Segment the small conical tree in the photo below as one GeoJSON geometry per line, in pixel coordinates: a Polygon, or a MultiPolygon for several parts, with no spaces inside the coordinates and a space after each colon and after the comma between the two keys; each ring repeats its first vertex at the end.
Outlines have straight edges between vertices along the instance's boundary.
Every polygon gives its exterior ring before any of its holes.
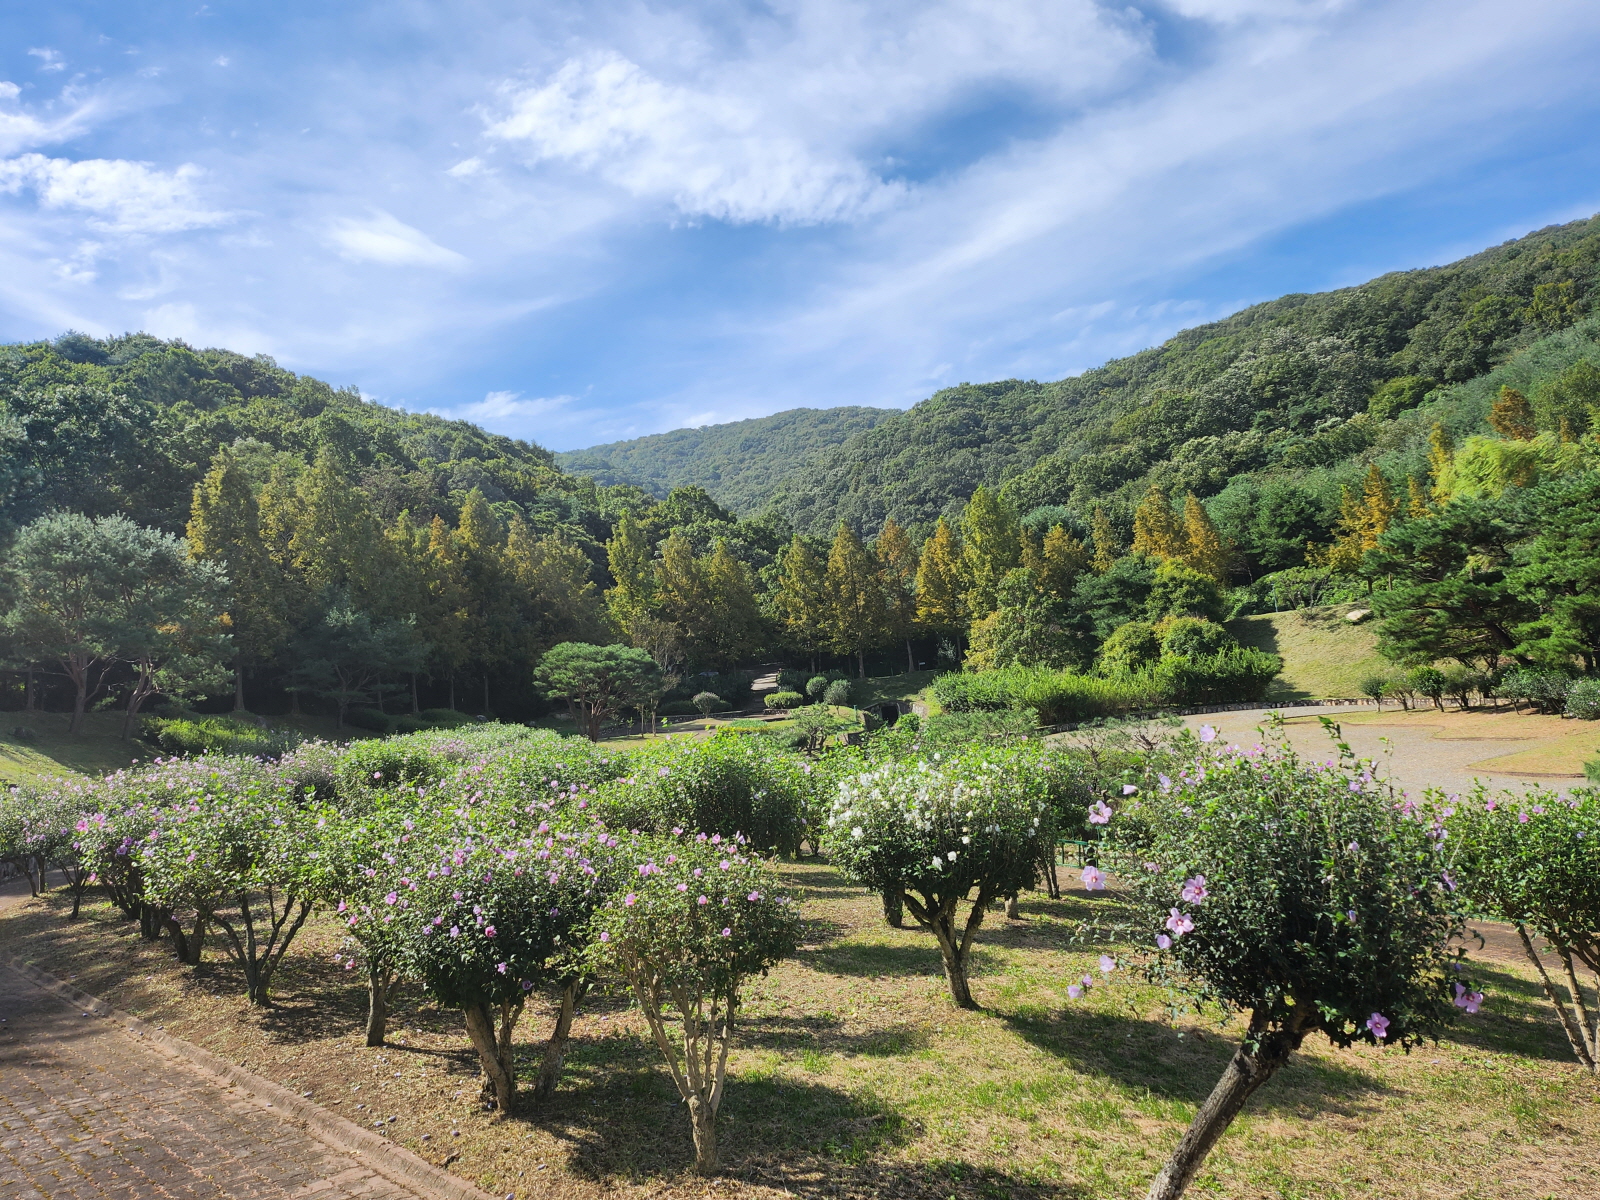
{"type": "Polygon", "coordinates": [[[997,590],[1007,574],[1020,564],[1021,546],[1020,530],[1015,512],[997,495],[981,485],[972,495],[963,515],[964,544],[963,549],[968,584],[967,609],[974,618],[986,615],[998,606],[997,590]]]}
{"type": "Polygon", "coordinates": [[[804,539],[796,534],[779,559],[777,585],[769,603],[772,615],[778,621],[790,643],[808,655],[815,670],[818,651],[827,643],[826,616],[825,564],[804,539]]]}
{"type": "Polygon", "coordinates": [[[1173,510],[1166,492],[1160,486],[1152,484],[1135,512],[1132,551],[1163,559],[1182,558],[1187,550],[1183,524],[1173,510]]]}
{"type": "Polygon", "coordinates": [[[1492,428],[1503,437],[1514,440],[1530,440],[1536,436],[1537,430],[1531,405],[1523,393],[1508,386],[1502,386],[1498,398],[1494,401],[1487,419],[1492,428]]]}
{"type": "Polygon", "coordinates": [[[888,630],[888,614],[875,564],[854,532],[841,521],[830,552],[825,578],[828,612],[825,628],[832,648],[839,653],[853,653],[857,659],[859,676],[865,679],[864,650],[885,640],[888,630]]]}
{"type": "Polygon", "coordinates": [[[1097,505],[1093,512],[1091,538],[1094,551],[1092,565],[1096,573],[1103,573],[1111,568],[1121,555],[1121,544],[1103,505],[1097,505]]]}
{"type": "Polygon", "coordinates": [[[911,642],[917,619],[916,579],[919,563],[917,552],[908,535],[892,518],[888,518],[875,542],[874,552],[879,564],[887,612],[889,635],[905,642],[908,671],[916,671],[916,665],[911,642]]]}
{"type": "Polygon", "coordinates": [[[1209,514],[1193,493],[1186,496],[1183,527],[1185,548],[1182,557],[1186,564],[1195,570],[1221,581],[1226,581],[1231,556],[1230,549],[1213,522],[1209,514]]]}
{"type": "Polygon", "coordinates": [[[1429,472],[1432,483],[1432,499],[1441,502],[1449,499],[1450,471],[1453,464],[1453,441],[1447,429],[1440,423],[1436,422],[1431,429],[1429,439],[1429,472]]]}

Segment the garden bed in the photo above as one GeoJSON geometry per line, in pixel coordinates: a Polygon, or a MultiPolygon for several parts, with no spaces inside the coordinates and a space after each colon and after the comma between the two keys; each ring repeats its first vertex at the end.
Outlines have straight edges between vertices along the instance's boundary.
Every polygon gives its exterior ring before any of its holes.
{"type": "MultiPolygon", "coordinates": [[[[63,893],[22,904],[0,918],[0,948],[367,1126],[497,1194],[531,1197],[762,1195],[951,1197],[1139,1197],[1231,1054],[1235,1030],[1193,1018],[1169,1025],[1160,992],[1126,979],[1071,1002],[1064,991],[1106,947],[1073,942],[1077,921],[1111,901],[1070,893],[1059,902],[1025,894],[1020,923],[991,916],[980,934],[973,983],[983,1013],[952,1008],[930,936],[883,926],[876,899],[843,884],[830,868],[806,862],[782,867],[810,922],[802,952],[748,988],[720,1131],[727,1172],[711,1184],[694,1176],[687,1116],[641,1021],[621,993],[594,995],[583,1005],[563,1085],[548,1109],[502,1120],[479,1102],[479,1072],[459,1017],[403,992],[386,1048],[364,1048],[362,980],[332,963],[340,932],[328,919],[314,920],[285,962],[272,1011],[249,1011],[238,972],[212,947],[198,970],[182,967],[97,898],[70,924],[63,893]]],[[[1591,1152],[1600,1124],[1593,1083],[1575,1064],[1526,969],[1489,958],[1476,968],[1491,997],[1480,1016],[1462,1019],[1443,1043],[1411,1053],[1360,1048],[1335,1054],[1316,1041],[1260,1092],[1206,1164],[1195,1194],[1225,1197],[1559,1197],[1600,1194],[1600,1175],[1591,1152]]],[[[520,1026],[529,1079],[549,1016],[541,1009],[520,1026]]]]}

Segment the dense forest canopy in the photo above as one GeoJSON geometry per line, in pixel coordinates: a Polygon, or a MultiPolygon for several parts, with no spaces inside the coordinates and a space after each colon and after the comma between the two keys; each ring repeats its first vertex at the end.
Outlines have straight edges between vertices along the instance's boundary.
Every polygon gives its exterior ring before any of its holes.
{"type": "Polygon", "coordinates": [[[799,462],[807,461],[819,453],[873,427],[896,411],[852,406],[826,409],[797,408],[756,419],[684,429],[557,454],[555,462],[567,471],[589,476],[601,485],[633,484],[663,498],[675,487],[699,486],[720,503],[739,513],[758,512],[767,506],[776,484],[799,462]]]}

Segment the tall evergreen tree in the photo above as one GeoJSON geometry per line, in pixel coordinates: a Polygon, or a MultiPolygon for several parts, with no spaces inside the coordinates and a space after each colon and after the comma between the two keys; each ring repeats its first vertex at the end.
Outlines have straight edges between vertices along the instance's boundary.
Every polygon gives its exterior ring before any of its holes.
{"type": "Polygon", "coordinates": [[[1220,581],[1226,581],[1231,555],[1230,550],[1205,508],[1191,491],[1186,497],[1183,527],[1183,561],[1193,569],[1220,581]]]}
{"type": "Polygon", "coordinates": [[[234,650],[234,711],[245,711],[244,680],[247,665],[258,666],[268,661],[289,635],[284,579],[273,562],[261,533],[259,505],[249,482],[230,448],[224,447],[218,451],[206,476],[195,485],[187,531],[190,553],[197,559],[219,565],[228,582],[227,624],[234,650]]]}
{"type": "Polygon", "coordinates": [[[770,599],[771,613],[784,631],[787,641],[810,657],[812,669],[816,668],[817,654],[827,643],[826,623],[827,603],[825,580],[825,564],[802,537],[796,534],[779,558],[776,587],[770,599]]]}
{"type": "Polygon", "coordinates": [[[979,486],[970,498],[963,515],[965,573],[968,585],[967,610],[975,619],[993,611],[998,605],[998,589],[1008,573],[1020,565],[1021,551],[1020,529],[1016,514],[1007,501],[985,487],[979,486]]]}
{"type": "Polygon", "coordinates": [[[888,633],[888,616],[876,566],[860,540],[846,524],[840,522],[830,551],[825,578],[825,586],[828,603],[826,630],[831,648],[838,652],[857,656],[859,677],[865,678],[864,651],[883,642],[888,633]]]}
{"type": "Polygon", "coordinates": [[[1094,550],[1092,564],[1094,571],[1098,574],[1103,574],[1110,569],[1121,555],[1121,545],[1115,530],[1103,505],[1096,505],[1093,513],[1091,538],[1094,550]]]}
{"type": "Polygon", "coordinates": [[[656,572],[652,548],[642,525],[631,512],[624,511],[614,527],[612,538],[606,543],[608,566],[615,585],[606,593],[606,603],[617,626],[637,645],[636,628],[641,619],[649,617],[656,601],[656,572]]]}
{"type": "Polygon", "coordinates": [[[935,632],[958,638],[963,635],[967,619],[966,597],[967,589],[961,544],[947,521],[942,516],[922,548],[917,577],[917,619],[920,624],[935,632]]]}
{"type": "Polygon", "coordinates": [[[1429,472],[1432,483],[1431,496],[1437,503],[1449,500],[1448,488],[1449,470],[1453,464],[1454,450],[1452,437],[1442,423],[1435,422],[1430,431],[1429,442],[1429,472]]]}
{"type": "Polygon", "coordinates": [[[491,675],[506,668],[516,641],[516,613],[503,558],[505,531],[480,489],[474,488],[467,496],[458,521],[455,540],[460,554],[469,617],[466,627],[468,661],[482,681],[482,709],[487,715],[491,710],[489,690],[491,675]]]}
{"type": "Polygon", "coordinates": [[[919,564],[917,552],[908,535],[891,517],[886,520],[875,542],[874,552],[878,562],[886,609],[888,635],[905,643],[908,671],[915,672],[916,664],[912,644],[917,618],[916,580],[919,564]]]}
{"type": "Polygon", "coordinates": [[[703,569],[703,574],[710,596],[702,637],[710,653],[710,660],[720,668],[736,667],[756,653],[764,642],[764,624],[748,570],[733,554],[726,538],[719,538],[703,569]]]}
{"type": "Polygon", "coordinates": [[[1487,418],[1492,428],[1503,437],[1513,440],[1527,441],[1536,436],[1537,429],[1531,405],[1523,393],[1509,386],[1502,386],[1499,395],[1492,405],[1487,418]]]}
{"type": "Polygon", "coordinates": [[[1153,483],[1135,511],[1132,550],[1161,559],[1182,559],[1187,549],[1183,523],[1173,510],[1166,491],[1153,483]]]}
{"type": "Polygon", "coordinates": [[[1090,566],[1090,555],[1086,547],[1075,537],[1068,533],[1063,525],[1057,524],[1048,531],[1041,546],[1040,563],[1036,569],[1039,586],[1044,594],[1059,604],[1065,604],[1070,598],[1077,579],[1090,566]]]}
{"type": "Polygon", "coordinates": [[[430,523],[426,551],[427,606],[418,619],[427,632],[431,647],[430,663],[445,675],[448,683],[450,708],[456,708],[456,674],[468,661],[470,651],[468,627],[471,619],[467,579],[454,532],[437,514],[430,523]]]}
{"type": "Polygon", "coordinates": [[[556,643],[569,641],[602,644],[613,640],[606,613],[591,577],[591,562],[580,549],[556,537],[538,537],[520,514],[513,518],[506,538],[505,563],[521,615],[521,655],[532,663],[556,643]]]}

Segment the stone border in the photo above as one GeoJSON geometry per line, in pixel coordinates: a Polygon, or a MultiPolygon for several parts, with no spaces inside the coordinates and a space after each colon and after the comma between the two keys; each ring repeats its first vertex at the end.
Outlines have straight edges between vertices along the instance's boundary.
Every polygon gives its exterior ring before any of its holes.
{"type": "Polygon", "coordinates": [[[498,1200],[491,1195],[433,1165],[412,1152],[337,1115],[295,1093],[184,1040],[163,1032],[8,952],[0,951],[0,966],[11,968],[48,992],[97,1017],[115,1019],[130,1036],[189,1062],[226,1086],[240,1089],[337,1149],[360,1157],[363,1164],[395,1183],[440,1200],[498,1200]]]}

